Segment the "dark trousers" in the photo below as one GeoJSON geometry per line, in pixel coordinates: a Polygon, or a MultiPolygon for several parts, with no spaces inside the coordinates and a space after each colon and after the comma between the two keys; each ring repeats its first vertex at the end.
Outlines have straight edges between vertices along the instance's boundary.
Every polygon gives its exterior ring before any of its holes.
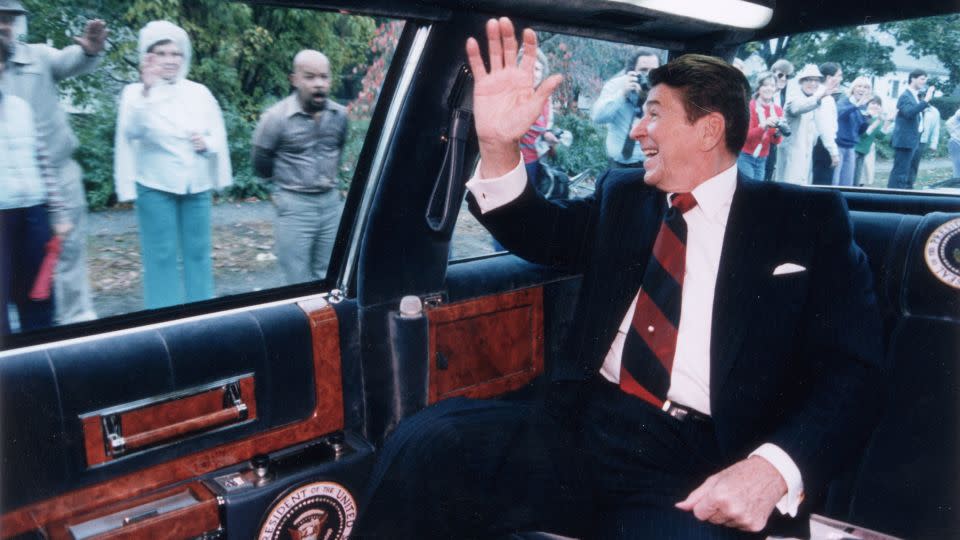
{"type": "Polygon", "coordinates": [[[723,468],[711,422],[677,421],[637,398],[624,394],[614,385],[599,378],[591,383],[578,420],[554,417],[535,402],[446,400],[403,422],[388,439],[371,476],[353,538],[400,539],[426,538],[447,539],[496,538],[517,531],[542,530],[584,538],[621,539],[753,538],[741,531],[703,523],[673,507],[712,473],[723,468]]]}
{"type": "Polygon", "coordinates": [[[919,166],[921,159],[928,145],[922,144],[912,155],[910,163],[910,170],[908,176],[908,182],[912,189],[914,185],[918,175],[919,166]]]}
{"type": "Polygon", "coordinates": [[[773,181],[777,158],[778,145],[774,144],[771,144],[765,165],[764,181],[773,181]]]}
{"type": "Polygon", "coordinates": [[[31,207],[0,210],[0,336],[10,335],[11,330],[7,307],[12,303],[16,307],[21,332],[48,327],[53,324],[54,307],[53,294],[47,300],[39,301],[29,300],[29,294],[45,254],[45,246],[51,235],[51,231],[46,207],[41,205],[31,207]]]}
{"type": "Polygon", "coordinates": [[[835,166],[832,166],[832,160],[830,155],[818,137],[818,139],[813,149],[812,160],[812,179],[811,183],[814,185],[832,185],[835,166]]]}
{"type": "Polygon", "coordinates": [[[911,164],[917,149],[903,148],[895,148],[894,159],[888,182],[888,188],[895,189],[913,189],[913,182],[910,177],[911,164]]]}

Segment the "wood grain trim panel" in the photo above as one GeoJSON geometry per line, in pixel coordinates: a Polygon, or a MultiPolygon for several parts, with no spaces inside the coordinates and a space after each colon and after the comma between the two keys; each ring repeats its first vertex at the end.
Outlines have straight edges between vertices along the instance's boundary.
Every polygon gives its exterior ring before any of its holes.
{"type": "Polygon", "coordinates": [[[544,372],[543,301],[543,287],[535,287],[453,304],[427,310],[430,338],[430,376],[429,399],[431,403],[453,396],[488,398],[522,387],[544,372]],[[449,366],[445,369],[438,368],[438,352],[449,366]]]}
{"type": "Polygon", "coordinates": [[[130,540],[146,538],[161,540],[178,540],[186,538],[194,538],[220,527],[219,509],[215,496],[210,490],[198,482],[157,491],[138,498],[106,506],[86,514],[75,516],[66,521],[58,522],[48,527],[50,540],[73,540],[69,527],[174,495],[189,490],[199,502],[193,505],[147,519],[97,536],[97,540],[130,540]]]}
{"type": "Polygon", "coordinates": [[[343,429],[344,422],[339,331],[339,325],[336,312],[323,301],[306,301],[299,304],[308,316],[312,337],[316,406],[311,415],[305,420],[262,433],[248,439],[230,443],[193,454],[26,506],[4,514],[0,519],[0,535],[5,538],[45,527],[52,522],[67,520],[72,516],[93,511],[102,506],[112,504],[246,460],[257,454],[275,451],[343,429]]]}
{"type": "Polygon", "coordinates": [[[81,418],[85,449],[87,467],[107,462],[112,459],[106,452],[106,446],[104,433],[100,415],[92,415],[81,418]]]}
{"type": "MultiPolygon", "coordinates": [[[[148,446],[180,437],[223,426],[232,422],[253,420],[257,418],[254,376],[247,376],[236,381],[239,387],[241,400],[247,407],[246,418],[242,418],[238,409],[233,407],[224,408],[224,387],[218,387],[175,399],[135,408],[118,414],[128,451],[134,451],[148,446]]],[[[111,461],[115,458],[108,454],[101,414],[93,414],[81,418],[84,434],[88,467],[111,461]]]]}
{"type": "MultiPolygon", "coordinates": [[[[199,418],[205,415],[225,410],[223,400],[225,391],[221,388],[215,388],[210,390],[177,400],[131,410],[121,415],[124,437],[129,440],[139,435],[199,418]]],[[[248,418],[252,419],[256,418],[255,381],[253,375],[238,380],[241,401],[248,406],[248,418]]]]}

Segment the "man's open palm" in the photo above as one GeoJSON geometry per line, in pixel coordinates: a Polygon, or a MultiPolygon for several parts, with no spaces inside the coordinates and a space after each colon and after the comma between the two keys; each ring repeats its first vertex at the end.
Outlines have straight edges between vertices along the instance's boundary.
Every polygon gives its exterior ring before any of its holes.
{"type": "Polygon", "coordinates": [[[529,28],[523,31],[523,59],[517,66],[518,44],[513,25],[508,18],[490,19],[486,26],[490,62],[490,70],[485,69],[478,42],[473,38],[468,39],[466,46],[468,59],[474,78],[474,110],[476,127],[482,160],[481,174],[486,177],[499,176],[514,168],[519,161],[518,141],[536,120],[541,113],[546,101],[562,79],[559,75],[550,76],[537,88],[533,88],[533,73],[537,55],[537,41],[535,33],[529,28]]]}
{"type": "Polygon", "coordinates": [[[81,46],[86,54],[93,55],[98,54],[104,50],[107,37],[109,33],[107,29],[106,24],[103,20],[97,19],[88,22],[85,27],[83,35],[79,37],[75,37],[74,41],[81,46]]]}

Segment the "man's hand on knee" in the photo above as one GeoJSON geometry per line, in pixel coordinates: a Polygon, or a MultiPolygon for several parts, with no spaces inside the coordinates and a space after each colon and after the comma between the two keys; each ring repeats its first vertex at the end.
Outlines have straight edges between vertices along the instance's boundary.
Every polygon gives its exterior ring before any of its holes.
{"type": "Polygon", "coordinates": [[[758,456],[752,456],[733,465],[709,477],[684,500],[676,504],[677,508],[692,512],[697,519],[753,532],[763,530],[776,504],[787,491],[787,486],[780,474],[768,461],[758,456]]]}

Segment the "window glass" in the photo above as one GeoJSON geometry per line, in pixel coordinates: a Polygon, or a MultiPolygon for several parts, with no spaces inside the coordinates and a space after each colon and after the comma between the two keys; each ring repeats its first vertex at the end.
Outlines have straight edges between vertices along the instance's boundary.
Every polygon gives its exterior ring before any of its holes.
{"type": "Polygon", "coordinates": [[[0,77],[0,198],[2,266],[0,270],[0,345],[6,334],[323,279],[358,155],[403,25],[402,21],[208,0],[181,3],[157,0],[79,2],[64,0],[24,0],[0,6],[0,37],[11,54],[0,77]]]}
{"type": "MultiPolygon", "coordinates": [[[[774,85],[771,101],[784,109],[779,126],[784,124],[791,135],[778,131],[784,138],[764,164],[765,178],[793,183],[925,191],[956,192],[960,184],[960,133],[956,111],[960,105],[960,66],[957,62],[960,49],[960,15],[949,15],[792,35],[743,45],[736,58],[760,96],[763,82],[774,85]]],[[[741,168],[754,166],[766,152],[762,147],[757,157],[746,146],[740,160],[741,168]]],[[[772,116],[761,108],[752,110],[752,115],[772,116]]]]}
{"type": "MultiPolygon", "coordinates": [[[[627,136],[645,98],[648,72],[666,59],[666,52],[662,50],[552,33],[540,32],[538,36],[543,54],[538,58],[535,78],[558,73],[564,76],[563,81],[540,117],[520,143],[528,179],[549,199],[562,199],[586,196],[592,193],[595,178],[609,167],[640,167],[643,157],[638,145],[627,136]]],[[[469,212],[464,202],[452,239],[450,259],[457,260],[494,253],[503,250],[469,212]]]]}

